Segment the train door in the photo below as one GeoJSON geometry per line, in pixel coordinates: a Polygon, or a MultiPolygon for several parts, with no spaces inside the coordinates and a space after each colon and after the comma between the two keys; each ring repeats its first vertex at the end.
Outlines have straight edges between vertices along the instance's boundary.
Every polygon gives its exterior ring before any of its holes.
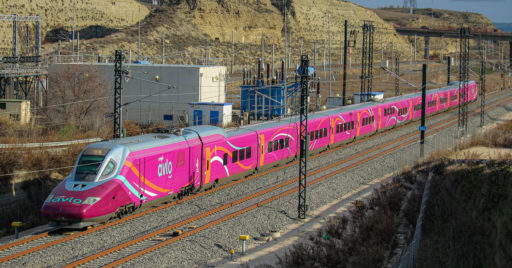
{"type": "Polygon", "coordinates": [[[145,186],[145,161],[146,163],[145,158],[140,158],[142,159],[137,159],[135,162],[135,166],[137,169],[139,173],[138,175],[138,179],[137,186],[138,184],[138,189],[137,189],[140,195],[138,198],[140,199],[140,204],[142,204],[144,198],[145,186]]]}

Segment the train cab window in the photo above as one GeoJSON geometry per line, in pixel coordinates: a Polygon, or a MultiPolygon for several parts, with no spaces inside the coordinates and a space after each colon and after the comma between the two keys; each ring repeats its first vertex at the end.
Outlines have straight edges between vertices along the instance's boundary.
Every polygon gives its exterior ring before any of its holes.
{"type": "Polygon", "coordinates": [[[245,159],[245,148],[240,150],[239,151],[239,161],[241,161],[245,159]]]}
{"type": "Polygon", "coordinates": [[[277,151],[279,149],[279,145],[278,141],[274,141],[274,151],[277,151]]]}
{"type": "Polygon", "coordinates": [[[101,179],[105,178],[112,174],[115,169],[116,165],[116,164],[114,160],[110,160],[105,167],[101,175],[101,179]]]}
{"type": "Polygon", "coordinates": [[[247,147],[246,150],[246,159],[250,159],[251,157],[251,147],[247,147]]]}
{"type": "Polygon", "coordinates": [[[289,148],[289,137],[286,137],[285,142],[285,148],[289,148]]]}
{"type": "Polygon", "coordinates": [[[272,152],[273,144],[274,143],[270,142],[268,144],[268,150],[267,150],[269,153],[272,152]]]}
{"type": "Polygon", "coordinates": [[[225,167],[228,163],[228,155],[226,152],[223,156],[223,164],[225,167]]]}
{"type": "Polygon", "coordinates": [[[104,154],[83,154],[79,160],[76,168],[74,180],[77,181],[94,181],[103,161],[105,157],[106,153],[104,154]]]}
{"type": "Polygon", "coordinates": [[[232,154],[232,163],[236,163],[238,160],[238,151],[233,151],[232,154]]]}

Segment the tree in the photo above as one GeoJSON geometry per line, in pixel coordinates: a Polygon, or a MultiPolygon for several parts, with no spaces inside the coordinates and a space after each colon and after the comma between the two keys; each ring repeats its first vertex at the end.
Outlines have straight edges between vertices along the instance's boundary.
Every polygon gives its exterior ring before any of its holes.
{"type": "Polygon", "coordinates": [[[79,65],[67,64],[65,65],[55,65],[55,71],[50,73],[46,107],[44,113],[49,121],[53,125],[58,125],[71,124],[83,130],[89,130],[98,127],[102,121],[107,105],[112,96],[107,93],[110,86],[105,79],[100,73],[97,67],[90,65],[79,65]]]}

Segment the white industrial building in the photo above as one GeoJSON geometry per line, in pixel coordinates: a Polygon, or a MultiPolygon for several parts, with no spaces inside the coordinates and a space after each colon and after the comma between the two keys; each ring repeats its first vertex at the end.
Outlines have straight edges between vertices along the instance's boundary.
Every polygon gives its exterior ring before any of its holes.
{"type": "MultiPolygon", "coordinates": [[[[123,107],[123,120],[132,120],[140,124],[157,123],[163,123],[167,125],[187,125],[189,121],[190,102],[212,103],[224,103],[226,94],[226,78],[227,68],[223,66],[172,65],[164,64],[123,64],[123,68],[129,72],[123,80],[122,104],[128,104],[123,107]]],[[[114,83],[114,63],[81,63],[79,64],[50,64],[49,69],[49,75],[67,69],[72,65],[79,65],[96,66],[98,71],[106,80],[110,87],[108,91],[113,93],[114,83]]],[[[48,90],[52,88],[51,81],[49,81],[48,90]]]]}
{"type": "Polygon", "coordinates": [[[204,102],[191,102],[189,112],[189,126],[202,125],[227,126],[232,120],[232,109],[233,103],[216,103],[212,102],[208,103],[204,102]]]}

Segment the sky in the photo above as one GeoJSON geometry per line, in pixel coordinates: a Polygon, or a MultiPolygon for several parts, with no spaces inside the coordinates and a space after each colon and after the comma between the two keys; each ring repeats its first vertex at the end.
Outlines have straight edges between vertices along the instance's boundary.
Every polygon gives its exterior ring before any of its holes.
{"type": "MultiPolygon", "coordinates": [[[[512,0],[416,0],[418,8],[430,8],[455,10],[462,11],[466,11],[484,14],[487,17],[493,22],[504,23],[502,22],[512,23],[512,0]]],[[[405,0],[350,0],[350,1],[369,8],[383,7],[392,5],[395,6],[402,6],[405,0]]]]}

